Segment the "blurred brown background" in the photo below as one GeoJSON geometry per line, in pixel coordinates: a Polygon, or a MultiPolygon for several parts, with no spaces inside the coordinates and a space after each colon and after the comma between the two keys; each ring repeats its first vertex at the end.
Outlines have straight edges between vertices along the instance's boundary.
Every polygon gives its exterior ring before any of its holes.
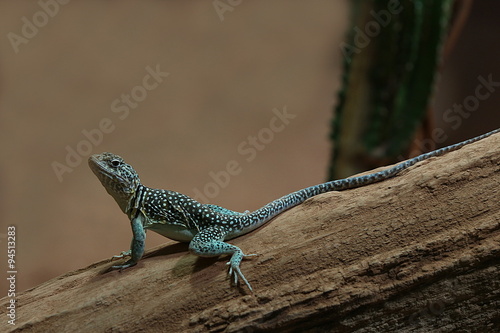
{"type": "MultiPolygon", "coordinates": [[[[85,156],[58,177],[53,168],[54,161],[66,166],[67,148],[94,153],[109,151],[121,155],[138,170],[145,185],[173,190],[193,196],[214,181],[210,175],[225,170],[228,162],[235,160],[242,170],[222,186],[211,187],[212,202],[236,210],[252,210],[287,193],[325,180],[329,150],[329,125],[340,82],[342,56],[339,46],[348,27],[349,1],[244,1],[222,13],[216,10],[212,1],[73,1],[63,5],[51,0],[17,2],[0,1],[0,149],[1,269],[7,271],[6,233],[8,224],[17,226],[17,290],[21,291],[68,271],[80,268],[128,249],[131,235],[128,220],[88,168],[85,156]],[[296,116],[271,137],[261,132],[276,115],[273,109],[296,116]],[[109,130],[89,146],[84,130],[95,134],[104,118],[109,130]],[[145,91],[144,78],[154,69],[165,73],[156,84],[147,78],[145,91]],[[254,156],[250,154],[251,136],[263,135],[254,156]],[[122,95],[135,95],[127,104],[122,95]],[[29,30],[34,21],[41,27],[29,30]]],[[[500,82],[500,71],[498,43],[500,6],[496,1],[475,1],[470,18],[453,52],[446,61],[436,92],[435,108],[438,125],[443,128],[442,113],[474,92],[479,74],[500,82]]],[[[497,108],[500,101],[500,91],[491,94],[457,130],[447,129],[451,144],[500,126],[497,108]]],[[[149,232],[147,248],[171,241],[149,232]]],[[[3,282],[0,296],[6,295],[3,282]]]]}

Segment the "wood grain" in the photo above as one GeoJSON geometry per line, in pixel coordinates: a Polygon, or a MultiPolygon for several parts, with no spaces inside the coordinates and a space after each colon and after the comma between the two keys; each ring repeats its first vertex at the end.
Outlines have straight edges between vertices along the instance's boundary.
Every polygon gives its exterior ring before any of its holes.
{"type": "MultiPolygon", "coordinates": [[[[59,277],[19,294],[17,298],[17,326],[7,325],[5,318],[0,322],[0,331],[25,332],[238,332],[270,331],[353,332],[410,331],[414,332],[489,331],[500,325],[500,210],[499,206],[500,164],[500,135],[497,134],[454,152],[422,162],[392,179],[362,188],[319,195],[284,213],[262,228],[232,241],[247,253],[260,253],[258,257],[243,261],[241,268],[256,291],[253,295],[244,288],[231,287],[226,275],[226,258],[204,259],[188,254],[186,243],[156,247],[135,267],[119,272],[106,272],[111,263],[105,260],[59,277]]],[[[0,307],[4,313],[8,299],[2,298],[0,307]]]]}

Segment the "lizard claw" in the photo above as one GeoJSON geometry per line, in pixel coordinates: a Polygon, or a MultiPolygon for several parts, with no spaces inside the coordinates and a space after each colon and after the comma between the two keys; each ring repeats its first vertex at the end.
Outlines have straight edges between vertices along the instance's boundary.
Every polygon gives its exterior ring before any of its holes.
{"type": "Polygon", "coordinates": [[[227,264],[229,267],[228,275],[232,278],[234,279],[234,284],[237,285],[238,283],[238,279],[240,279],[244,282],[251,292],[253,292],[253,289],[241,271],[239,266],[243,257],[255,256],[258,254],[250,254],[246,255],[242,254],[241,255],[233,256],[227,264]]]}
{"type": "Polygon", "coordinates": [[[130,256],[131,254],[131,250],[127,250],[129,251],[123,251],[118,255],[114,255],[111,259],[111,260],[120,259],[125,258],[123,257],[130,256]]]}
{"type": "Polygon", "coordinates": [[[121,265],[115,265],[110,267],[111,270],[120,270],[120,271],[126,268],[134,266],[138,263],[136,262],[132,262],[134,261],[130,260],[121,265]]]}

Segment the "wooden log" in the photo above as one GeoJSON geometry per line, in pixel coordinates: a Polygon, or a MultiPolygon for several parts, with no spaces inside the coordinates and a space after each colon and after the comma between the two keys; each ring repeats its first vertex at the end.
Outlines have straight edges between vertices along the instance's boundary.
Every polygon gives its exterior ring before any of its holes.
{"type": "MultiPolygon", "coordinates": [[[[187,253],[187,244],[174,243],[151,250],[137,266],[123,271],[106,271],[112,263],[106,260],[56,278],[17,295],[16,326],[9,325],[5,314],[0,324],[0,331],[25,332],[251,332],[255,331],[354,332],[410,331],[414,332],[491,331],[500,327],[500,135],[497,134],[454,152],[422,162],[392,179],[357,189],[320,195],[282,214],[262,228],[232,241],[247,253],[260,253],[258,257],[243,261],[242,270],[256,291],[252,294],[244,287],[231,287],[226,274],[226,258],[204,259],[187,253]]],[[[5,297],[0,301],[2,312],[6,309],[9,299],[5,297]]]]}

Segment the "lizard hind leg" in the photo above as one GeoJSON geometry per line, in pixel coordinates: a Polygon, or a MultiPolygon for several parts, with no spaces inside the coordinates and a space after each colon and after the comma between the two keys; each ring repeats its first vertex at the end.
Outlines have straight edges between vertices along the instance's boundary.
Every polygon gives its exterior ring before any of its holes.
{"type": "Polygon", "coordinates": [[[190,252],[198,256],[205,257],[214,257],[222,255],[232,255],[227,265],[229,266],[229,275],[233,280],[235,285],[237,284],[239,279],[243,281],[251,292],[253,289],[241,271],[239,266],[244,257],[253,256],[257,254],[244,254],[242,250],[238,247],[223,241],[225,233],[221,228],[215,227],[209,227],[211,228],[204,229],[194,236],[189,245],[190,252]]]}

